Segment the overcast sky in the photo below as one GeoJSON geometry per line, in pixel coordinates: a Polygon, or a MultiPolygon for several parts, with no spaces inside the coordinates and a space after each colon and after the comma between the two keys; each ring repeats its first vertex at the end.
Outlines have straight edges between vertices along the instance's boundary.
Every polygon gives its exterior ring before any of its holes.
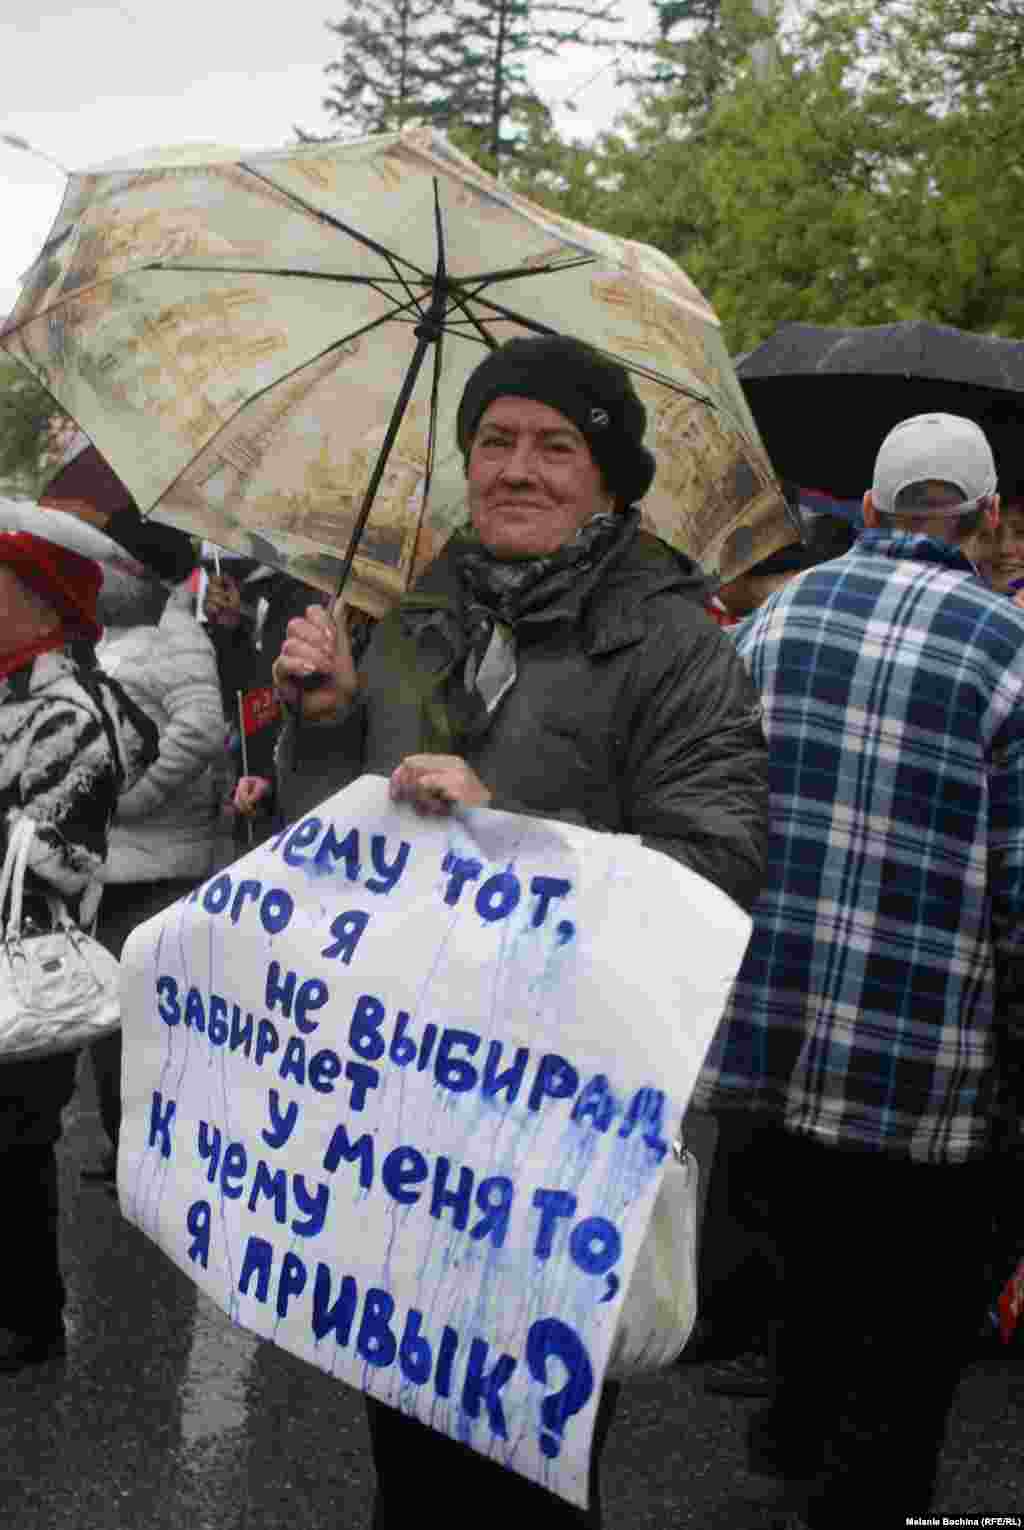
{"type": "MultiPolygon", "coordinates": [[[[0,57],[4,62],[0,99],[0,132],[15,135],[68,169],[78,170],[144,147],[200,140],[256,148],[280,146],[293,137],[296,123],[308,131],[328,131],[332,123],[319,104],[329,84],[322,70],[335,54],[325,23],[340,13],[330,0],[290,0],[267,8],[236,0],[126,0],[122,3],[57,3],[53,0],[0,0],[0,57]]],[[[20,277],[37,254],[59,208],[65,177],[55,165],[0,142],[0,316],[13,307],[20,277]]],[[[627,102],[615,87],[607,56],[580,52],[537,71],[536,87],[552,106],[573,98],[575,114],[559,114],[560,126],[582,138],[608,125],[627,102]]],[[[620,0],[625,35],[641,37],[650,30],[648,0],[620,0]]]]}

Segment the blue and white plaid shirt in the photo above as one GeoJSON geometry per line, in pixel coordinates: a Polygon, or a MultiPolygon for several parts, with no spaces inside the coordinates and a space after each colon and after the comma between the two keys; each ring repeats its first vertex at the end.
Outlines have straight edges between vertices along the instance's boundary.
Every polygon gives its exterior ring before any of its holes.
{"type": "Polygon", "coordinates": [[[771,829],[767,883],[754,912],[754,934],[698,1085],[695,1102],[707,1109],[759,1109],[796,1132],[934,1163],[965,1161],[986,1149],[996,1082],[997,1031],[1019,1023],[1024,967],[1024,612],[990,590],[956,549],[922,536],[872,530],[848,554],[797,577],[735,630],[736,644],[762,694],[770,753],[771,829]]]}

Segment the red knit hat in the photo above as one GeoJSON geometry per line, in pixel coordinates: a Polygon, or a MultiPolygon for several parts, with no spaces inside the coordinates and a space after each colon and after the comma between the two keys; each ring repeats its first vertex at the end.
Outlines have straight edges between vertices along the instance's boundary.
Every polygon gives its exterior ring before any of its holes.
{"type": "Polygon", "coordinates": [[[103,577],[100,565],[91,559],[28,532],[0,531],[0,564],[11,568],[25,585],[56,609],[69,631],[92,642],[98,641],[103,631],[97,620],[97,599],[103,577]]]}

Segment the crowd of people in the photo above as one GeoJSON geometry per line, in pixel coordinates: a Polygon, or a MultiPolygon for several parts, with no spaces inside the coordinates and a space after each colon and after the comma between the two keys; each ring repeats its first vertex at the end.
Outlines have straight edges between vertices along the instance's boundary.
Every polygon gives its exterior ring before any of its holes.
{"type": "MultiPolygon", "coordinates": [[[[943,413],[900,421],[880,445],[860,530],[812,517],[792,545],[719,591],[695,563],[642,528],[640,506],[657,467],[644,442],[646,412],[624,368],[565,336],[507,341],[472,373],[457,413],[470,519],[356,655],[332,611],[304,587],[248,561],[211,558],[197,606],[190,540],[147,523],[113,491],[107,506],[58,484],[42,499],[34,535],[1,531],[0,786],[5,831],[23,813],[44,827],[32,877],[81,898],[84,918],[102,880],[98,936],[117,955],[130,929],[262,837],[368,770],[390,777],[392,797],[426,816],[488,806],[629,834],[711,881],[752,914],[753,936],[699,1081],[694,1106],[713,1115],[719,1132],[702,1246],[700,1344],[719,1359],[755,1347],[766,1360],[748,1440],[750,1501],[813,1530],[870,1525],[879,1482],[906,1514],[926,1514],[954,1389],[990,1302],[997,1210],[1022,1166],[1019,1114],[1024,1092],[1024,540],[1024,506],[1001,507],[992,454],[978,425],[943,413]],[[59,525],[71,514],[97,523],[124,553],[103,571],[60,547],[59,525]],[[125,739],[119,777],[112,740],[125,739]]],[[[36,1238],[31,1288],[3,1288],[0,1370],[13,1371],[63,1350],[54,1147],[76,1074],[73,1055],[0,1068],[0,1150],[36,1238]]],[[[393,1530],[409,1511],[405,1485],[418,1466],[460,1487],[446,1503],[449,1524],[475,1524],[483,1492],[546,1526],[601,1526],[600,1461],[619,1393],[610,1383],[601,1397],[585,1512],[369,1397],[366,1404],[377,1483],[374,1530],[393,1530]]],[[[110,1155],[91,1172],[113,1185],[119,1119],[117,1039],[91,1049],[110,1155]]],[[[1000,1259],[1020,1258],[1020,1224],[1001,1232],[1000,1259]]]]}

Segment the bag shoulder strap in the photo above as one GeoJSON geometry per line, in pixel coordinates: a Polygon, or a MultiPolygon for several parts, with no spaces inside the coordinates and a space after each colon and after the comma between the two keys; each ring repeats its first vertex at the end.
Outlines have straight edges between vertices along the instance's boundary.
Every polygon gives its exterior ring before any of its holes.
{"type": "Polygon", "coordinates": [[[6,937],[6,906],[20,839],[20,819],[8,825],[6,850],[0,877],[0,922],[4,927],[2,933],[6,937]]]}
{"type": "Polygon", "coordinates": [[[115,794],[119,796],[123,789],[126,777],[126,772],[116,728],[109,714],[103,691],[105,685],[123,705],[127,698],[122,687],[116,685],[108,676],[104,676],[98,668],[80,662],[76,667],[76,679],[94,702],[109,746],[115,778],[115,794]]]}
{"type": "Polygon", "coordinates": [[[5,939],[20,938],[22,916],[23,882],[28,859],[36,828],[35,820],[22,814],[9,829],[7,849],[0,878],[0,918],[4,915],[10,896],[10,906],[3,933],[5,939]]]}

